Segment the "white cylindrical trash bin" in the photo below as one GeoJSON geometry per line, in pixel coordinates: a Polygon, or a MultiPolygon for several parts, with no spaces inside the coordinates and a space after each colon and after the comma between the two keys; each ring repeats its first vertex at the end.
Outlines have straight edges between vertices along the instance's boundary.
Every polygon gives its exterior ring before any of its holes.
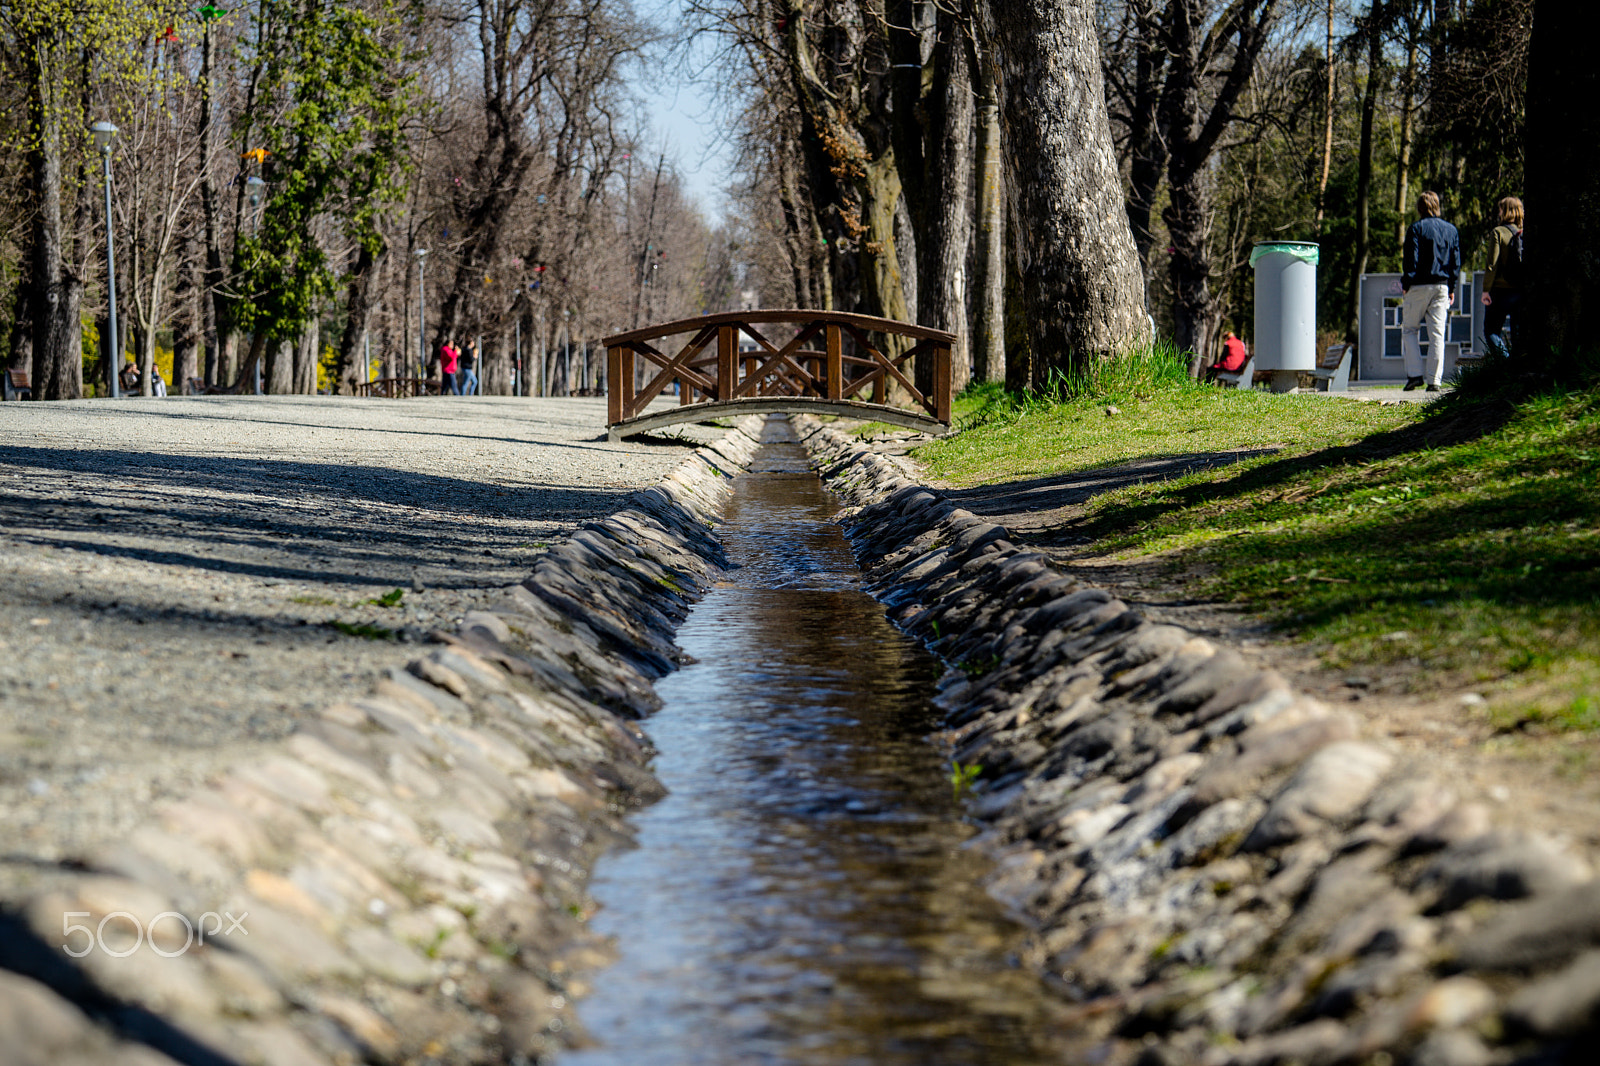
{"type": "Polygon", "coordinates": [[[1254,271],[1255,319],[1254,351],[1257,369],[1272,371],[1273,392],[1286,392],[1296,387],[1299,371],[1310,371],[1316,368],[1316,268],[1319,257],[1319,244],[1308,242],[1276,241],[1256,243],[1249,259],[1254,271]]]}

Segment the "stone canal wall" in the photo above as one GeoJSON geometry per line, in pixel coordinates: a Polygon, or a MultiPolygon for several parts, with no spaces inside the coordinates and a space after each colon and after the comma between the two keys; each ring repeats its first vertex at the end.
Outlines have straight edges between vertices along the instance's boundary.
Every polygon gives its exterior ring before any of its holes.
{"type": "Polygon", "coordinates": [[[6,1064],[281,1064],[537,1062],[575,1038],[571,1001],[606,954],[585,928],[587,873],[599,853],[629,838],[624,812],[662,791],[647,768],[648,746],[635,722],[657,705],[651,683],[676,666],[672,633],[724,557],[709,528],[756,443],[747,422],[686,460],[659,486],[634,495],[624,511],[588,525],[538,558],[528,580],[504,591],[498,610],[468,614],[458,632],[433,634],[434,649],[382,681],[372,694],[335,704],[269,754],[241,762],[199,792],[153,809],[142,826],[108,851],[60,866],[40,866],[33,884],[0,911],[0,1058],[6,1064]]]}
{"type": "Polygon", "coordinates": [[[1138,1064],[1413,1063],[1419,1066],[1575,1061],[1592,1045],[1600,985],[1600,887],[1585,862],[1525,825],[1494,825],[1487,807],[1361,736],[1357,720],[1292,690],[1281,676],[1175,626],[1154,624],[1102,589],[1086,586],[986,522],[914,482],[911,468],[819,423],[799,427],[827,483],[851,504],[844,521],[869,585],[895,619],[950,664],[938,688],[953,760],[982,767],[969,808],[997,865],[989,888],[1035,929],[1033,960],[1076,1008],[1088,1061],[1138,1064]]]}

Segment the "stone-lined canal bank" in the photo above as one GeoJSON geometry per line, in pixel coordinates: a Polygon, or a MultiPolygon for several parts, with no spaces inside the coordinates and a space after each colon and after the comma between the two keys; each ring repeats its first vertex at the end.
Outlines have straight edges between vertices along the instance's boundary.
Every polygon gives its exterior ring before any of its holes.
{"type": "Polygon", "coordinates": [[[999,867],[988,888],[1034,927],[1031,961],[1075,1008],[1068,1023],[1085,1062],[1164,1064],[1391,1063],[1442,1066],[1591,1061],[1600,996],[1600,888],[1585,857],[1525,826],[1495,825],[1486,805],[1359,734],[1355,719],[1292,690],[1280,676],[1175,626],[1154,624],[1103,590],[1086,586],[1010,540],[1005,530],[955,507],[915,481],[911,468],[823,425],[806,421],[800,431],[830,487],[854,504],[844,523],[870,587],[900,625],[950,664],[938,687],[952,759],[964,767],[981,766],[971,810],[999,867]]]}
{"type": "Polygon", "coordinates": [[[587,929],[587,874],[597,854],[629,839],[624,812],[661,794],[637,720],[657,706],[651,684],[677,665],[672,632],[725,559],[709,528],[726,500],[729,479],[755,451],[752,436],[737,428],[697,453],[610,518],[589,523],[536,559],[531,576],[466,615],[458,632],[430,634],[434,649],[384,677],[369,696],[340,701],[180,799],[156,805],[120,842],[95,854],[14,873],[0,924],[0,1060],[8,1064],[469,1062],[540,1062],[574,1039],[573,1001],[608,951],[587,929]]]}
{"type": "Polygon", "coordinates": [[[657,751],[653,768],[670,793],[631,818],[638,846],[601,858],[590,887],[600,909],[592,928],[615,938],[620,959],[599,975],[579,1014],[599,1044],[562,1060],[572,1066],[748,1066],[754,1062],[802,1066],[1027,1066],[1062,1061],[1062,1003],[1016,958],[1027,933],[982,889],[983,857],[963,845],[974,835],[930,737],[940,718],[931,701],[941,667],[868,596],[836,518],[840,502],[824,489],[784,419],[763,426],[763,445],[736,480],[718,534],[733,565],[695,605],[674,639],[694,660],[656,686],[662,705],[646,724],[657,751]]]}

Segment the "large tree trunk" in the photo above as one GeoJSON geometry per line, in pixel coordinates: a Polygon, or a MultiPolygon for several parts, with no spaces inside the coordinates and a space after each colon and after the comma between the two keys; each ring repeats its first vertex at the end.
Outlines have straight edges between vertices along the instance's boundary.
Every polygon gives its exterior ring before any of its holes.
{"type": "Polygon", "coordinates": [[[36,400],[77,399],[83,395],[80,309],[83,283],[66,263],[62,213],[62,152],[61,103],[51,56],[54,49],[49,41],[35,39],[26,43],[29,81],[29,108],[35,139],[29,154],[31,189],[36,209],[32,242],[33,328],[32,398],[36,400]]]}
{"type": "Polygon", "coordinates": [[[977,67],[978,79],[976,227],[973,282],[971,288],[973,314],[971,349],[975,377],[981,381],[1006,381],[1007,373],[1005,338],[1005,223],[998,73],[989,57],[993,54],[986,47],[983,62],[977,67]]]}
{"type": "MultiPolygon", "coordinates": [[[[972,161],[971,144],[974,108],[964,20],[942,9],[937,20],[938,40],[934,56],[934,87],[941,97],[930,102],[930,129],[934,137],[925,189],[929,195],[919,253],[918,318],[922,324],[954,332],[957,338],[952,354],[952,388],[958,393],[971,379],[966,317],[965,278],[970,226],[968,199],[972,161]]],[[[933,384],[932,358],[924,358],[916,368],[918,388],[927,391],[933,384]]]]}
{"type": "Polygon", "coordinates": [[[1137,32],[1133,94],[1129,117],[1129,190],[1127,210],[1141,269],[1148,284],[1150,253],[1154,238],[1151,221],[1156,195],[1166,163],[1166,145],[1157,124],[1165,57],[1157,8],[1155,0],[1138,0],[1135,19],[1137,32]]]}
{"type": "Polygon", "coordinates": [[[1600,166],[1600,114],[1591,106],[1574,106],[1574,101],[1593,100],[1600,89],[1600,65],[1595,62],[1592,43],[1595,17],[1592,7],[1554,0],[1537,0],[1530,47],[1525,135],[1527,201],[1533,207],[1527,225],[1527,245],[1531,249],[1524,309],[1516,322],[1518,358],[1557,380],[1576,380],[1582,372],[1595,373],[1594,354],[1600,332],[1600,263],[1593,251],[1600,246],[1600,188],[1593,178],[1600,166]]]}
{"type": "Polygon", "coordinates": [[[1125,208],[1110,134],[1096,32],[1095,7],[1091,0],[989,0],[988,13],[999,49],[1010,120],[1006,157],[1016,184],[1023,293],[1035,383],[1051,369],[1071,367],[1140,342],[1149,335],[1143,304],[1143,281],[1125,208]]]}
{"type": "Polygon", "coordinates": [[[314,310],[311,319],[305,326],[295,352],[293,392],[303,395],[316,395],[318,383],[318,363],[321,355],[320,314],[314,310]]]}
{"type": "Polygon", "coordinates": [[[1169,182],[1169,202],[1163,214],[1172,242],[1169,270],[1174,298],[1174,341],[1180,351],[1190,353],[1190,375],[1197,376],[1201,367],[1208,364],[1208,324],[1212,316],[1212,296],[1209,289],[1209,257],[1206,245],[1210,205],[1205,171],[1193,171],[1169,182]]]}
{"type": "Polygon", "coordinates": [[[263,392],[269,395],[288,395],[294,393],[294,354],[296,345],[293,339],[275,339],[268,340],[265,351],[265,364],[263,374],[263,392]]]}

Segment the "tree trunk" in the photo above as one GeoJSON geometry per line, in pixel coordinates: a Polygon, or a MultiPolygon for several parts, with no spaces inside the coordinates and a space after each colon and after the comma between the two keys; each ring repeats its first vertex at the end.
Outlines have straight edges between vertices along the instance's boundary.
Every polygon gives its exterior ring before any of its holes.
{"type": "Polygon", "coordinates": [[[1334,65],[1333,36],[1334,0],[1327,0],[1326,9],[1325,65],[1325,119],[1321,171],[1318,186],[1316,218],[1316,231],[1320,237],[1325,216],[1326,192],[1331,170],[1331,155],[1333,144],[1334,123],[1335,69],[1334,65]]]}
{"type": "MultiPolygon", "coordinates": [[[[965,22],[955,14],[941,10],[938,17],[938,41],[934,56],[934,85],[941,98],[933,102],[930,126],[936,137],[930,156],[931,171],[924,186],[930,195],[919,252],[918,314],[920,323],[954,332],[957,338],[952,353],[952,389],[958,393],[970,381],[970,363],[966,317],[965,277],[970,228],[968,201],[972,162],[971,144],[974,109],[965,22]]],[[[931,387],[933,378],[932,358],[924,358],[916,369],[919,390],[931,387]]]]}
{"type": "Polygon", "coordinates": [[[1211,318],[1212,298],[1209,288],[1209,258],[1205,243],[1210,205],[1205,171],[1196,171],[1169,178],[1169,202],[1163,214],[1172,242],[1169,271],[1174,298],[1174,341],[1180,352],[1190,352],[1190,374],[1195,377],[1209,361],[1207,324],[1211,318]]]}
{"type": "Polygon", "coordinates": [[[315,308],[310,320],[305,326],[295,352],[293,392],[303,395],[316,395],[318,387],[318,365],[321,353],[320,315],[315,308]]]}
{"type": "Polygon", "coordinates": [[[83,284],[67,264],[62,214],[62,149],[61,107],[52,54],[55,49],[48,40],[35,39],[27,42],[29,109],[35,140],[29,152],[31,191],[36,211],[32,236],[33,338],[32,397],[36,400],[78,399],[83,395],[80,310],[83,284]]]}
{"type": "Polygon", "coordinates": [[[1025,288],[1019,265],[1021,258],[1014,247],[1018,240],[1018,222],[1014,214],[1008,212],[1006,219],[1007,240],[1014,246],[1004,258],[1003,300],[1004,311],[1005,383],[1008,390],[1017,393],[1044,388],[1048,383],[1043,374],[1035,375],[1036,366],[1031,348],[1025,288]]]}
{"type": "Polygon", "coordinates": [[[222,239],[221,200],[215,178],[216,141],[213,89],[216,45],[211,21],[207,20],[204,25],[199,124],[200,171],[201,175],[200,193],[205,236],[205,298],[207,302],[207,385],[225,387],[232,377],[236,344],[231,300],[227,295],[222,239]]]}
{"type": "Polygon", "coordinates": [[[366,335],[373,285],[375,258],[365,246],[360,246],[353,267],[347,295],[345,327],[341,334],[332,387],[336,394],[353,394],[355,384],[366,379],[367,370],[361,346],[366,335]],[[355,372],[360,361],[360,374],[355,372]]]}
{"type": "Polygon", "coordinates": [[[976,227],[973,282],[971,288],[973,315],[971,346],[974,376],[981,381],[1006,381],[1007,375],[1005,340],[1005,224],[998,73],[989,57],[993,54],[985,48],[984,60],[978,68],[977,164],[976,227]]]}
{"type": "MultiPolygon", "coordinates": [[[[31,319],[33,296],[33,286],[27,278],[19,279],[12,296],[11,329],[6,367],[32,370],[33,328],[31,319]]],[[[31,261],[31,257],[25,249],[23,261],[31,261]]]]}
{"type": "Polygon", "coordinates": [[[1020,268],[1034,379],[1054,368],[1067,368],[1129,347],[1148,337],[1142,278],[1124,204],[1107,115],[1096,31],[1095,6],[1090,0],[989,0],[988,9],[1004,76],[1010,122],[1007,161],[1016,182],[1020,268]]]}
{"type": "Polygon", "coordinates": [[[1129,116],[1129,192],[1127,210],[1142,275],[1149,286],[1150,254],[1154,239],[1151,221],[1156,195],[1166,163],[1166,145],[1157,124],[1165,58],[1155,0],[1140,0],[1136,18],[1136,44],[1134,93],[1129,116]]]}
{"type": "Polygon", "coordinates": [[[288,395],[294,392],[294,356],[295,344],[293,339],[281,339],[271,338],[265,346],[265,364],[263,370],[263,393],[270,395],[288,395]]]}
{"type": "Polygon", "coordinates": [[[1362,102],[1356,202],[1356,244],[1352,270],[1350,316],[1346,331],[1347,339],[1354,344],[1359,328],[1360,278],[1366,273],[1370,256],[1370,217],[1373,170],[1373,134],[1379,86],[1383,75],[1382,34],[1374,23],[1368,29],[1367,77],[1362,102]]]}
{"type": "Polygon", "coordinates": [[[1592,44],[1595,16],[1591,7],[1552,0],[1536,0],[1530,49],[1525,140],[1528,203],[1534,206],[1527,223],[1528,277],[1524,287],[1526,312],[1516,320],[1518,358],[1556,379],[1582,383],[1585,372],[1593,380],[1600,325],[1600,263],[1593,251],[1600,246],[1600,190],[1593,179],[1600,165],[1600,114],[1591,106],[1573,106],[1573,101],[1592,100],[1600,89],[1600,65],[1595,62],[1592,44]]]}
{"type": "Polygon", "coordinates": [[[1407,229],[1410,167],[1414,136],[1414,102],[1418,57],[1418,33],[1413,20],[1408,19],[1408,45],[1406,65],[1402,77],[1402,94],[1396,182],[1395,209],[1397,213],[1397,246],[1403,248],[1407,229]]]}

